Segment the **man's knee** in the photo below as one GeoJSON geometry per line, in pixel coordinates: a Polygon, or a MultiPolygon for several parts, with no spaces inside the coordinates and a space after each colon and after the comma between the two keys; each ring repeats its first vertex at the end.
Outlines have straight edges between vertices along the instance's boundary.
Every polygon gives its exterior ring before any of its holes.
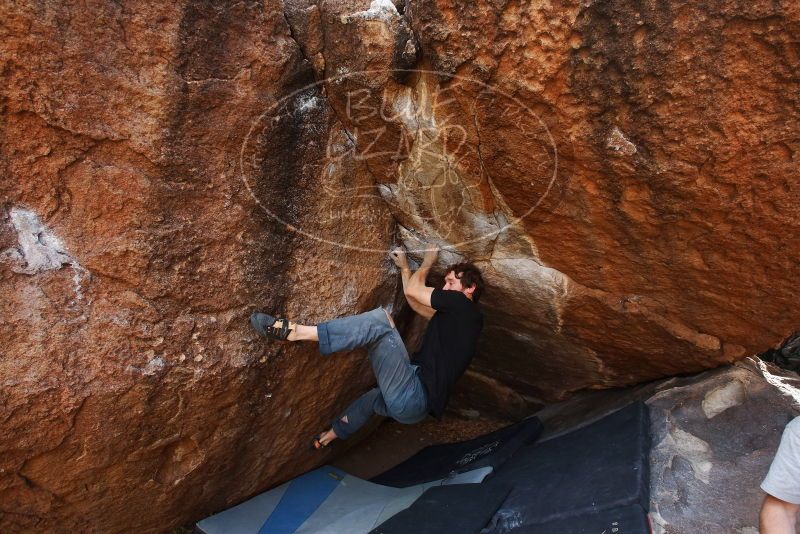
{"type": "Polygon", "coordinates": [[[381,306],[378,306],[360,315],[371,324],[373,325],[380,325],[382,328],[388,324],[390,328],[395,328],[394,322],[390,314],[387,309],[381,306]]]}

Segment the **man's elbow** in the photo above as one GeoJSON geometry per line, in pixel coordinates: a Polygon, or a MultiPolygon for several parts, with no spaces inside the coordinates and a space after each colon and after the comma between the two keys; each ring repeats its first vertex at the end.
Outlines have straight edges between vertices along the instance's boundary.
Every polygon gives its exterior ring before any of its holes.
{"type": "Polygon", "coordinates": [[[404,288],[404,293],[407,299],[410,300],[419,301],[419,292],[416,287],[410,286],[406,288],[404,288]]]}
{"type": "Polygon", "coordinates": [[[800,505],[792,504],[767,494],[763,502],[760,513],[760,530],[761,534],[794,534],[797,513],[800,508],[800,505]]]}
{"type": "Polygon", "coordinates": [[[404,295],[407,301],[411,304],[415,303],[415,299],[413,298],[412,293],[408,288],[404,288],[404,295]]]}

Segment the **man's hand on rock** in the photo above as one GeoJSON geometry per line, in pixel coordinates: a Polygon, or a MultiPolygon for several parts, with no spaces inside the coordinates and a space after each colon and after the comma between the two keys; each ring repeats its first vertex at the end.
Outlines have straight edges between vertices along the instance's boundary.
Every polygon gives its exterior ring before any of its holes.
{"type": "Polygon", "coordinates": [[[407,259],[406,252],[403,248],[399,247],[390,252],[390,256],[397,267],[401,269],[410,269],[409,264],[407,259]]]}
{"type": "Polygon", "coordinates": [[[438,256],[439,251],[439,247],[434,245],[430,245],[426,247],[424,254],[422,265],[421,267],[426,268],[424,267],[431,268],[435,264],[438,256]]]}

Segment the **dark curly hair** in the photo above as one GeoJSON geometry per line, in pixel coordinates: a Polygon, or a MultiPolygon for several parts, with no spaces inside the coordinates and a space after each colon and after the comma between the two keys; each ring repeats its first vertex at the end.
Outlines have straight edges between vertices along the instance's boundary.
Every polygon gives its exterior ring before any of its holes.
{"type": "Polygon", "coordinates": [[[454,272],[455,276],[461,281],[462,287],[468,288],[474,285],[476,286],[472,296],[473,302],[478,303],[485,286],[481,271],[473,264],[466,261],[461,263],[453,264],[446,268],[445,273],[454,272]]]}

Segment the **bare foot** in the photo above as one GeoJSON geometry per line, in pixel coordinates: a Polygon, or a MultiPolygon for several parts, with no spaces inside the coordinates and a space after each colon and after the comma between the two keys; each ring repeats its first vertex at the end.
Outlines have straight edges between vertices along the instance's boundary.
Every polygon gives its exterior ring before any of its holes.
{"type": "MultiPolygon", "coordinates": [[[[289,341],[296,341],[298,338],[298,327],[297,323],[292,322],[288,321],[290,331],[286,339],[289,341]]],[[[283,319],[279,319],[275,321],[273,326],[279,329],[283,327],[283,319]]]]}
{"type": "Polygon", "coordinates": [[[337,439],[337,436],[332,428],[323,433],[314,440],[314,447],[317,449],[328,446],[333,440],[337,439]]]}

